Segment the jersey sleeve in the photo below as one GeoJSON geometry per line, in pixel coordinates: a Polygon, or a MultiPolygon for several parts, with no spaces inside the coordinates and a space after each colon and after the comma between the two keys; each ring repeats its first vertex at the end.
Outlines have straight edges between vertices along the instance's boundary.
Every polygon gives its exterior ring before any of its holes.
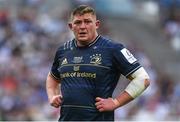
{"type": "Polygon", "coordinates": [[[59,67],[59,62],[60,54],[59,50],[57,50],[55,55],[53,63],[51,68],[50,73],[56,80],[60,80],[60,77],[58,69],[59,67]]]}
{"type": "Polygon", "coordinates": [[[118,68],[118,72],[119,70],[121,74],[127,77],[128,76],[134,72],[141,67],[140,63],[138,61],[129,50],[122,45],[118,44],[118,46],[114,48],[113,55],[113,56],[115,60],[115,66],[118,68]]]}

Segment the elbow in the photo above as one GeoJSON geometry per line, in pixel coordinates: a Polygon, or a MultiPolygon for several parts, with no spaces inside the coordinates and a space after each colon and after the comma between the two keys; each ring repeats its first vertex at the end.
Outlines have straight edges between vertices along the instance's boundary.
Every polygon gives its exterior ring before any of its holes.
{"type": "Polygon", "coordinates": [[[149,85],[150,87],[150,80],[149,79],[145,79],[144,82],[145,87],[146,89],[149,85]]]}

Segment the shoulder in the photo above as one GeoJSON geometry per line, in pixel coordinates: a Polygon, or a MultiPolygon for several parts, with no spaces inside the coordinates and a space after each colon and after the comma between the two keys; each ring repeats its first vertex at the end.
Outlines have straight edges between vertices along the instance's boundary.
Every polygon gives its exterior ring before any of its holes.
{"type": "Polygon", "coordinates": [[[58,47],[57,52],[62,52],[70,50],[73,48],[73,40],[68,40],[70,41],[67,41],[63,43],[58,47]]]}
{"type": "Polygon", "coordinates": [[[74,40],[74,39],[67,41],[63,44],[62,48],[64,49],[62,50],[71,50],[73,48],[74,40]]]}
{"type": "Polygon", "coordinates": [[[101,36],[100,38],[101,42],[100,40],[101,44],[101,46],[112,49],[123,49],[124,47],[124,45],[120,42],[122,41],[118,41],[110,39],[106,37],[101,36]]]}
{"type": "Polygon", "coordinates": [[[64,53],[65,54],[67,51],[72,50],[73,46],[73,40],[69,40],[71,41],[67,41],[63,43],[57,48],[56,53],[56,57],[62,57],[64,53]]]}

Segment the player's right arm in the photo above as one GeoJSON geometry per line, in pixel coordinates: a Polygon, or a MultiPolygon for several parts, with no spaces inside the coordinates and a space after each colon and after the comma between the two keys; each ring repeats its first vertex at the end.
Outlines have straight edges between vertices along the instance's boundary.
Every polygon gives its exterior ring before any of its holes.
{"type": "Polygon", "coordinates": [[[52,106],[57,108],[61,105],[62,101],[62,95],[60,93],[60,81],[54,78],[51,74],[52,73],[48,73],[46,81],[46,89],[48,97],[49,102],[51,105],[52,106]]]}

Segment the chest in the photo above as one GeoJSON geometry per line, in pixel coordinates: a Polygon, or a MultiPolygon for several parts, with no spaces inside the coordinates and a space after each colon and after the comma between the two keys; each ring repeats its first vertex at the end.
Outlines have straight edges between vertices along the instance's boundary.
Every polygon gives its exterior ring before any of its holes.
{"type": "Polygon", "coordinates": [[[107,72],[111,72],[113,68],[113,59],[112,55],[110,51],[105,49],[97,49],[91,50],[93,49],[90,49],[86,50],[74,50],[68,51],[63,54],[59,60],[59,70],[61,77],[61,78],[70,77],[76,77],[78,76],[91,78],[95,78],[98,76],[96,75],[101,76],[107,72]],[[80,75],[77,75],[78,74],[80,75]]]}

